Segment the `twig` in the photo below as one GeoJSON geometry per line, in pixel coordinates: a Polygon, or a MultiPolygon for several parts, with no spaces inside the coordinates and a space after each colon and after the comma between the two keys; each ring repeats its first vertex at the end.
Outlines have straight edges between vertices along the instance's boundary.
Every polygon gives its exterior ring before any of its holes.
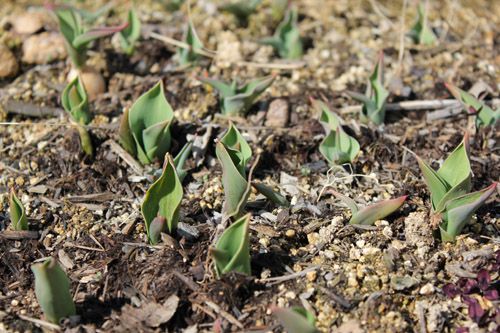
{"type": "MultiPolygon", "coordinates": [[[[461,105],[460,102],[454,99],[445,99],[443,100],[424,100],[406,101],[395,103],[390,103],[386,105],[386,111],[419,111],[432,110],[450,107],[457,107],[461,105]]],[[[338,111],[342,114],[347,114],[351,113],[360,112],[363,106],[360,105],[353,106],[348,106],[341,109],[338,111]]]]}
{"type": "Polygon", "coordinates": [[[187,277],[181,273],[175,270],[173,271],[173,275],[174,275],[188,287],[193,291],[197,291],[199,288],[197,284],[191,279],[187,277]]]}
{"type": "Polygon", "coordinates": [[[350,308],[352,304],[348,301],[342,297],[325,288],[320,286],[321,291],[331,298],[334,301],[344,308],[348,309],[350,308]]]}
{"type": "Polygon", "coordinates": [[[0,233],[0,237],[6,239],[12,240],[33,239],[38,239],[39,235],[37,231],[20,231],[8,230],[4,230],[4,231],[0,233]]]}
{"type": "Polygon", "coordinates": [[[158,34],[154,32],[148,33],[148,37],[159,40],[167,44],[170,44],[180,48],[187,49],[191,50],[193,52],[210,58],[214,58],[216,56],[215,52],[211,51],[206,51],[202,49],[194,48],[193,48],[188,44],[170,37],[158,34]]]}
{"type": "Polygon", "coordinates": [[[407,0],[403,0],[403,4],[401,16],[400,29],[400,38],[399,45],[398,62],[396,72],[399,76],[403,74],[403,64],[405,45],[405,34],[406,36],[405,27],[405,18],[407,6],[407,0]]]}
{"type": "Polygon", "coordinates": [[[126,164],[130,166],[136,174],[141,175],[143,175],[144,171],[143,167],[124,149],[115,141],[111,139],[106,141],[104,144],[106,144],[110,146],[111,150],[115,152],[118,156],[122,158],[126,164]]]}
{"type": "Polygon", "coordinates": [[[244,328],[243,324],[237,320],[234,316],[222,309],[218,305],[211,301],[207,300],[206,299],[205,304],[217,313],[219,314],[225,319],[234,325],[242,329],[244,328]]]}
{"type": "Polygon", "coordinates": [[[35,324],[36,325],[52,330],[58,331],[62,330],[60,326],[43,320],[30,317],[20,314],[17,316],[23,320],[31,322],[35,324]]]}
{"type": "Polygon", "coordinates": [[[3,103],[2,102],[4,110],[8,113],[21,115],[29,117],[54,117],[61,116],[64,112],[61,108],[57,108],[45,106],[40,106],[30,103],[22,102],[20,101],[8,100],[3,103]]]}
{"type": "Polygon", "coordinates": [[[260,282],[264,283],[268,283],[268,285],[271,285],[298,278],[304,276],[309,272],[317,270],[320,266],[319,265],[315,265],[307,268],[299,272],[297,272],[290,274],[277,277],[274,277],[257,280],[260,282]]]}

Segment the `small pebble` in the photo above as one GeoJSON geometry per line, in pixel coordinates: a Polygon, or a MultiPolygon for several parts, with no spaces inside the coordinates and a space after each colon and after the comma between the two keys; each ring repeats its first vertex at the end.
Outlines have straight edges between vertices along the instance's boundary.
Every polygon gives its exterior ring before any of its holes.
{"type": "Polygon", "coordinates": [[[306,276],[308,280],[308,281],[312,282],[316,280],[317,276],[317,272],[315,271],[311,271],[307,273],[306,276]]]}
{"type": "Polygon", "coordinates": [[[295,230],[291,229],[289,229],[285,232],[285,236],[288,238],[292,238],[294,237],[296,233],[295,230]]]}
{"type": "Polygon", "coordinates": [[[435,289],[433,285],[431,283],[427,283],[420,289],[419,293],[422,295],[429,295],[434,293],[435,289]]]}

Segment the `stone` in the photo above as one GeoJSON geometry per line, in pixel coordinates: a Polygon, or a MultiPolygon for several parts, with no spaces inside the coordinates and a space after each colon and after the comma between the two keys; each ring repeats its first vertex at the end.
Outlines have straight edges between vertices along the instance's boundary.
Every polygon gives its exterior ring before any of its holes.
{"type": "Polygon", "coordinates": [[[266,116],[265,126],[279,128],[287,127],[286,126],[288,122],[289,114],[289,106],[288,102],[284,99],[274,99],[270,104],[266,116]]]}
{"type": "Polygon", "coordinates": [[[44,32],[39,34],[31,36],[24,41],[22,49],[23,53],[22,60],[27,63],[32,64],[46,64],[58,60],[65,59],[67,55],[64,38],[59,33],[53,32],[44,32]]]}
{"type": "Polygon", "coordinates": [[[0,44],[0,78],[4,78],[14,76],[18,71],[19,67],[16,59],[14,55],[10,50],[9,48],[2,44],[0,44]]]}
{"type": "Polygon", "coordinates": [[[46,13],[42,12],[25,12],[25,13],[11,17],[9,21],[12,25],[13,29],[16,33],[21,34],[27,35],[32,34],[42,29],[47,21],[50,19],[46,13]]]}

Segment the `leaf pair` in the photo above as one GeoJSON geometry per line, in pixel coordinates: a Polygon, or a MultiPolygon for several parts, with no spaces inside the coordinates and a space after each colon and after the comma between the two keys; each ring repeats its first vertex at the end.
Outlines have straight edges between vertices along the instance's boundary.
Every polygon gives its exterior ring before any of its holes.
{"type": "Polygon", "coordinates": [[[68,113],[75,124],[80,137],[80,141],[82,149],[87,155],[92,156],[94,151],[90,135],[86,128],[84,126],[91,122],[93,117],[89,110],[88,97],[83,83],[80,77],[78,76],[70,82],[62,92],[61,103],[66,112],[68,113]]]}
{"type": "Polygon", "coordinates": [[[360,146],[356,139],[347,134],[342,128],[340,121],[336,114],[330,111],[327,105],[323,102],[311,99],[314,106],[317,112],[320,112],[320,120],[324,125],[328,133],[321,143],[319,148],[320,152],[327,160],[330,165],[349,163],[353,161],[360,151],[360,146]]]}
{"type": "Polygon", "coordinates": [[[406,200],[407,196],[402,196],[395,199],[383,200],[369,206],[363,208],[359,208],[355,201],[352,199],[335,191],[331,191],[334,195],[346,204],[351,211],[351,218],[348,224],[357,225],[372,225],[378,220],[383,219],[391,214],[401,207],[406,200]]]}
{"type": "Polygon", "coordinates": [[[95,28],[87,30],[83,24],[83,19],[81,13],[71,7],[63,6],[53,8],[59,23],[59,27],[62,34],[65,39],[68,53],[74,65],[78,68],[82,67],[85,64],[87,48],[91,42],[100,38],[108,36],[121,31],[127,27],[127,23],[114,27],[105,27],[95,28]]]}
{"type": "Polygon", "coordinates": [[[123,30],[119,32],[120,43],[121,47],[125,53],[129,56],[133,54],[135,49],[135,45],[141,34],[141,23],[139,19],[135,10],[131,8],[128,13],[127,26],[123,30]]]}
{"type": "Polygon", "coordinates": [[[151,244],[155,245],[159,241],[162,232],[172,233],[176,228],[178,223],[180,206],[183,195],[183,190],[181,181],[178,175],[175,163],[171,156],[167,153],[164,164],[162,174],[151,186],[146,193],[141,207],[141,211],[145,222],[148,238],[151,244]]]}
{"type": "Polygon", "coordinates": [[[185,65],[190,64],[196,62],[200,58],[200,54],[197,52],[195,52],[203,49],[203,45],[197,34],[190,19],[188,25],[185,31],[184,37],[184,41],[190,48],[180,48],[178,52],[178,57],[180,65],[185,65]]]}
{"type": "Polygon", "coordinates": [[[240,25],[246,25],[248,22],[248,17],[255,12],[257,7],[263,0],[238,0],[240,1],[231,2],[224,4],[220,6],[220,10],[228,12],[234,15],[237,19],[240,25]]]}
{"type": "Polygon", "coordinates": [[[238,85],[236,81],[229,84],[216,80],[202,77],[198,78],[201,82],[208,84],[219,92],[219,96],[222,114],[231,116],[244,115],[250,108],[260,94],[262,94],[273,82],[276,76],[269,76],[263,78],[254,80],[244,85],[238,85]]]}
{"type": "Polygon", "coordinates": [[[377,63],[369,79],[369,83],[367,87],[367,90],[365,95],[356,92],[348,91],[348,94],[353,98],[363,104],[360,116],[361,121],[367,123],[365,122],[371,121],[378,125],[382,124],[385,119],[386,107],[386,103],[389,93],[384,87],[383,66],[383,53],[381,53],[377,63]]]}
{"type": "Polygon", "coordinates": [[[163,92],[163,82],[160,80],[154,87],[137,99],[130,109],[125,111],[121,121],[119,133],[120,142],[127,151],[134,156],[143,164],[150,164],[156,159],[162,159],[170,148],[171,142],[170,126],[174,117],[174,113],[163,92]]]}
{"type": "Polygon", "coordinates": [[[271,310],[272,312],[278,319],[288,333],[317,333],[320,331],[315,328],[315,319],[314,315],[305,309],[301,307],[282,308],[274,307],[271,310]]]}
{"type": "Polygon", "coordinates": [[[24,230],[28,230],[28,223],[27,218],[24,207],[21,201],[15,194],[14,190],[12,188],[9,198],[9,210],[11,223],[14,230],[19,231],[24,230]]]}
{"type": "Polygon", "coordinates": [[[469,148],[468,136],[467,133],[462,141],[448,157],[437,171],[433,170],[427,163],[417,156],[418,163],[423,175],[425,181],[431,193],[432,210],[433,214],[441,217],[442,221],[440,226],[441,238],[444,241],[453,241],[461,232],[463,228],[470,220],[475,211],[481,206],[496,189],[496,183],[480,191],[469,193],[471,189],[471,168],[468,154],[469,148]]]}
{"type": "Polygon", "coordinates": [[[454,98],[461,102],[468,113],[476,115],[476,127],[480,127],[491,126],[495,125],[500,118],[500,110],[494,110],[487,105],[482,101],[477,98],[471,94],[455,86],[450,83],[445,83],[446,88],[450,91],[454,98]]]}
{"type": "Polygon", "coordinates": [[[219,277],[227,273],[234,271],[251,276],[251,274],[249,240],[249,231],[250,213],[237,220],[225,230],[216,244],[215,247],[210,247],[210,252],[215,262],[216,273],[219,277]]]}
{"type": "Polygon", "coordinates": [[[303,54],[303,46],[297,23],[298,15],[296,9],[290,9],[286,14],[283,21],[280,24],[272,37],[268,37],[260,40],[260,44],[270,45],[277,51],[281,58],[292,60],[296,60],[301,58],[303,54]]]}
{"type": "Polygon", "coordinates": [[[417,19],[414,25],[409,33],[409,35],[413,40],[416,43],[425,45],[429,45],[434,43],[437,39],[432,29],[428,26],[427,17],[427,12],[425,6],[420,2],[417,8],[417,19]]]}
{"type": "Polygon", "coordinates": [[[50,258],[42,263],[32,265],[31,268],[35,276],[35,293],[39,304],[47,320],[58,325],[62,318],[75,315],[76,311],[70,290],[70,282],[66,274],[62,269],[54,258],[50,258]]]}

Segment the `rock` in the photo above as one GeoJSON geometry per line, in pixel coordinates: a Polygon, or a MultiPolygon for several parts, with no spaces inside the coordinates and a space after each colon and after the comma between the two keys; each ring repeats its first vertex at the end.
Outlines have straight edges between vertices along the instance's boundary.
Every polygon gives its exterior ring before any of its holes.
{"type": "Polygon", "coordinates": [[[406,275],[402,277],[398,276],[393,276],[391,279],[390,284],[393,289],[397,291],[400,291],[411,288],[417,284],[418,280],[408,275],[406,275]]]}
{"type": "Polygon", "coordinates": [[[412,212],[406,217],[404,221],[405,229],[405,236],[407,244],[411,246],[421,247],[433,245],[434,241],[432,230],[430,226],[430,222],[425,212],[412,212]]]}
{"type": "Polygon", "coordinates": [[[105,82],[102,76],[99,72],[94,69],[90,67],[85,67],[78,70],[74,69],[71,70],[68,75],[68,83],[72,80],[78,75],[80,75],[86,90],[89,100],[90,101],[96,100],[97,96],[102,94],[106,91],[106,87],[105,82]]]}
{"type": "Polygon", "coordinates": [[[19,68],[18,64],[14,55],[10,50],[9,48],[2,44],[0,44],[0,78],[3,78],[13,76],[16,74],[19,68]]]}
{"type": "Polygon", "coordinates": [[[65,59],[67,55],[66,51],[64,38],[59,33],[51,32],[44,32],[39,34],[31,36],[24,41],[22,49],[23,49],[23,55],[22,60],[27,63],[32,64],[46,64],[58,60],[65,59]]]}
{"type": "Polygon", "coordinates": [[[265,126],[272,127],[281,128],[286,126],[288,122],[289,112],[289,107],[288,102],[284,99],[276,99],[271,102],[268,110],[266,115],[266,119],[265,126]]]}
{"type": "Polygon", "coordinates": [[[229,31],[224,31],[218,34],[217,48],[217,55],[215,59],[217,66],[222,68],[226,68],[230,66],[234,62],[240,61],[243,59],[240,50],[241,44],[237,36],[233,32],[229,31]]]}
{"type": "Polygon", "coordinates": [[[421,288],[419,292],[422,295],[429,295],[433,293],[434,293],[435,288],[434,287],[431,283],[427,283],[422,287],[421,288]]]}
{"type": "Polygon", "coordinates": [[[9,20],[12,25],[14,31],[19,34],[25,34],[27,35],[35,33],[43,28],[45,24],[49,18],[47,14],[43,12],[25,12],[25,13],[11,17],[9,20]]]}

